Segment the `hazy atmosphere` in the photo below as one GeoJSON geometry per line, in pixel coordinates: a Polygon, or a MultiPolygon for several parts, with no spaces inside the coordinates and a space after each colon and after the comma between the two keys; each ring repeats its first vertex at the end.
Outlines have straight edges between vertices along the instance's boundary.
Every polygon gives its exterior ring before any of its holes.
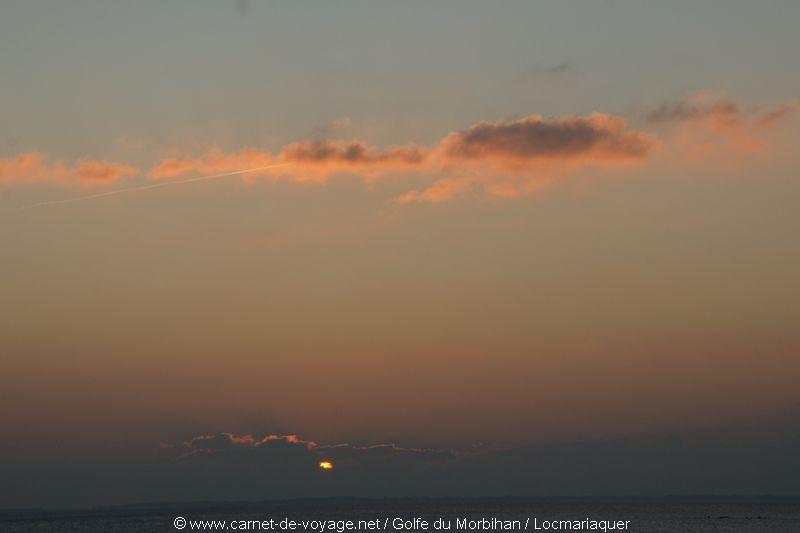
{"type": "Polygon", "coordinates": [[[0,508],[77,506],[171,500],[287,498],[302,496],[800,494],[800,214],[800,65],[797,2],[656,3],[588,2],[61,2],[3,0],[0,22],[0,283],[0,508]],[[332,461],[332,472],[320,472],[319,461],[332,461]]]}

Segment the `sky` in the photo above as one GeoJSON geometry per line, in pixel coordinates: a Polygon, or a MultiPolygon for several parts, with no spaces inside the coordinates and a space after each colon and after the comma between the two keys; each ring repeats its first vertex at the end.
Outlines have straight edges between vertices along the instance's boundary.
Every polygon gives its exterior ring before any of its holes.
{"type": "Polygon", "coordinates": [[[517,495],[799,494],[796,451],[800,436],[800,243],[798,134],[800,130],[800,5],[795,2],[502,2],[74,2],[5,0],[0,6],[0,465],[0,508],[78,506],[165,500],[249,499],[342,495],[517,495]],[[320,460],[333,461],[332,471],[319,471],[320,460]]]}

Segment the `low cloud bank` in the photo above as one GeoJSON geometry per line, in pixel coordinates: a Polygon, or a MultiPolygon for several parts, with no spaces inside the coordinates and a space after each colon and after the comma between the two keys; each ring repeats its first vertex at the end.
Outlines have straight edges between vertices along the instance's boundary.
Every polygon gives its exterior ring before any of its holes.
{"type": "MultiPolygon", "coordinates": [[[[403,447],[389,443],[357,445],[343,443],[325,444],[293,435],[252,436],[223,432],[195,436],[174,444],[163,444],[150,454],[89,457],[59,464],[19,459],[0,463],[5,479],[0,491],[0,507],[51,506],[78,506],[167,501],[218,501],[326,497],[381,497],[590,496],[730,495],[800,495],[800,457],[797,453],[800,437],[797,426],[780,428],[698,433],[659,437],[636,437],[614,440],[543,444],[504,448],[480,446],[461,449],[403,447]],[[321,469],[320,461],[332,462],[333,469],[321,469]]],[[[97,436],[96,445],[103,447],[102,435],[97,436]]]]}

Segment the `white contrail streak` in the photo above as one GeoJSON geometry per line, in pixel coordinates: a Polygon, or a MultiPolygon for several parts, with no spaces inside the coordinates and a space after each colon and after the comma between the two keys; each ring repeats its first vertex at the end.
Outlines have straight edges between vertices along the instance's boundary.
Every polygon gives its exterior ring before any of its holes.
{"type": "Polygon", "coordinates": [[[178,180],[166,181],[154,184],[125,188],[85,196],[41,202],[19,208],[25,210],[39,207],[83,201],[105,197],[120,194],[152,189],[195,182],[211,180],[226,177],[259,171],[286,166],[292,163],[277,164],[235,171],[211,175],[178,180]]]}

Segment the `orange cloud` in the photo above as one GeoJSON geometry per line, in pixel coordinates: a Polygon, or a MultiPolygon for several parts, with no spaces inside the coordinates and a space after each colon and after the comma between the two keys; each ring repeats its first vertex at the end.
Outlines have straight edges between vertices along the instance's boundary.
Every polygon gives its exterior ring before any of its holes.
{"type": "Polygon", "coordinates": [[[370,146],[360,141],[348,141],[319,140],[295,142],[287,146],[275,155],[250,148],[227,154],[215,147],[199,157],[167,157],[152,167],[147,176],[154,179],[174,178],[189,173],[216,173],[263,166],[278,163],[292,163],[290,167],[281,170],[280,175],[293,181],[326,181],[335,174],[356,173],[366,178],[374,178],[391,172],[420,167],[426,160],[427,150],[414,146],[395,146],[382,149],[370,146]]]}
{"type": "Polygon", "coordinates": [[[61,164],[49,165],[44,154],[38,152],[30,152],[20,154],[14,157],[0,159],[0,182],[31,181],[43,181],[49,178],[60,179],[64,174],[66,170],[61,164]]]}
{"type": "Polygon", "coordinates": [[[439,179],[431,186],[421,191],[415,190],[409,191],[394,199],[394,202],[399,204],[415,202],[422,202],[441,203],[450,201],[458,194],[469,189],[471,186],[470,180],[464,179],[451,179],[439,179]]]}
{"type": "Polygon", "coordinates": [[[678,156],[691,160],[698,160],[711,157],[728,159],[737,159],[743,155],[763,155],[769,151],[769,144],[766,139],[768,129],[790,116],[800,107],[800,101],[794,100],[769,108],[758,108],[746,109],[738,102],[729,97],[726,92],[714,91],[700,91],[688,95],[679,101],[662,104],[646,115],[647,123],[657,126],[662,125],[671,128],[671,142],[678,156]]]}
{"type": "MultiPolygon", "coordinates": [[[[595,172],[629,166],[653,160],[656,152],[674,161],[693,160],[710,156],[725,156],[726,161],[739,154],[765,153],[775,138],[766,136],[768,131],[800,108],[800,101],[791,101],[769,108],[747,109],[723,92],[705,91],[691,94],[677,101],[661,104],[646,115],[645,122],[653,133],[631,128],[625,118],[602,113],[554,118],[532,115],[520,119],[477,123],[461,131],[452,132],[431,146],[408,145],[377,147],[360,140],[303,140],[289,144],[273,153],[251,147],[228,153],[214,147],[199,154],[182,154],[176,149],[161,152],[161,158],[146,172],[149,179],[174,179],[190,174],[212,174],[258,169],[246,174],[245,179],[261,176],[274,180],[324,183],[339,175],[355,175],[365,180],[375,180],[403,172],[414,172],[428,181],[421,187],[406,191],[393,200],[397,203],[429,202],[442,203],[467,194],[500,197],[514,197],[532,193],[576,172],[591,168],[595,172]],[[281,165],[279,170],[260,167],[281,165]]],[[[12,158],[0,159],[0,182],[23,181],[51,181],[84,185],[106,184],[138,174],[138,169],[124,164],[81,158],[69,166],[59,161],[51,162],[41,152],[29,152],[12,158]]],[[[342,127],[337,123],[328,129],[334,131],[342,127]]]]}
{"type": "Polygon", "coordinates": [[[74,166],[72,170],[72,175],[80,182],[86,184],[108,184],[125,178],[134,176],[139,173],[139,169],[128,165],[104,161],[98,161],[87,159],[79,159],[74,166]]]}
{"type": "Polygon", "coordinates": [[[107,185],[122,179],[134,176],[139,173],[139,169],[125,164],[81,158],[72,165],[67,165],[60,161],[49,162],[47,156],[40,152],[32,151],[9,158],[0,159],[0,183],[25,182],[53,182],[65,184],[73,184],[85,186],[107,185]]]}
{"type": "Polygon", "coordinates": [[[250,149],[227,154],[215,148],[198,157],[168,157],[159,162],[149,171],[148,176],[155,179],[178,177],[189,172],[214,173],[261,166],[277,162],[292,164],[278,172],[280,177],[294,181],[326,181],[336,174],[357,174],[366,179],[376,179],[392,173],[414,170],[427,174],[447,175],[425,189],[409,191],[394,200],[399,203],[418,202],[445,202],[466,191],[473,190],[497,196],[513,196],[529,192],[561,172],[590,165],[599,166],[623,165],[643,160],[656,143],[654,138],[645,133],[628,129],[626,121],[619,117],[596,113],[588,116],[551,119],[533,116],[514,121],[480,123],[462,132],[451,133],[436,146],[429,148],[412,145],[377,148],[361,141],[323,140],[300,141],[288,145],[274,155],[250,149]]]}
{"type": "Polygon", "coordinates": [[[250,148],[246,148],[233,153],[225,153],[217,148],[213,148],[199,157],[168,157],[155,164],[148,172],[148,177],[154,179],[166,179],[178,177],[188,173],[203,173],[212,174],[266,166],[276,162],[270,154],[250,148]]]}

